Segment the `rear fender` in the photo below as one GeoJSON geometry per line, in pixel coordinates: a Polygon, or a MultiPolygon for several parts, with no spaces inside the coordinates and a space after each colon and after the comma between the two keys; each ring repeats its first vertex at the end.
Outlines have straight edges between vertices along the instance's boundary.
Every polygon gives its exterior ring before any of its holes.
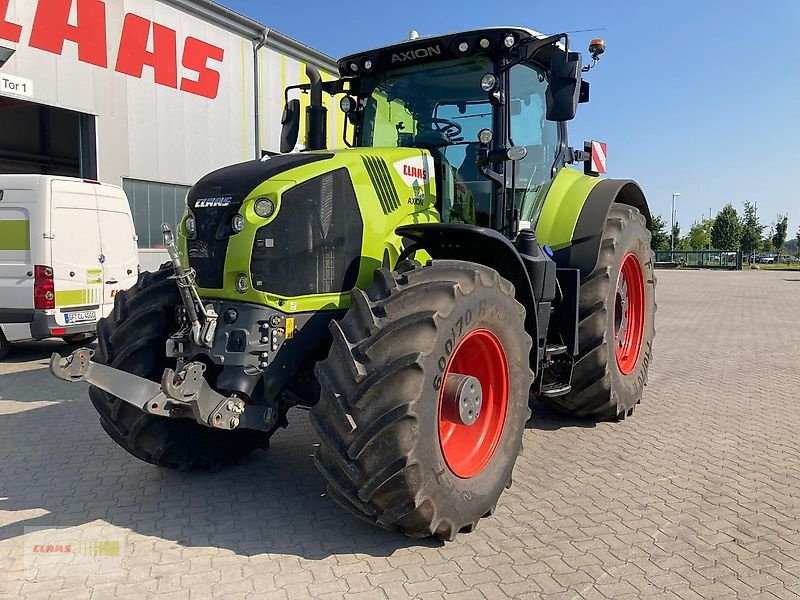
{"type": "Polygon", "coordinates": [[[554,260],[560,268],[578,268],[583,278],[592,272],[597,262],[604,228],[611,205],[615,202],[636,207],[645,217],[648,229],[652,228],[652,219],[646,199],[639,185],[631,180],[599,179],[581,174],[572,169],[562,169],[554,181],[546,198],[536,226],[536,235],[541,244],[550,246],[554,251],[554,260]]]}
{"type": "Polygon", "coordinates": [[[461,260],[481,264],[493,269],[514,285],[516,299],[526,308],[526,329],[534,341],[538,339],[537,305],[529,275],[517,250],[507,238],[491,229],[464,224],[428,223],[402,226],[396,229],[396,233],[403,238],[409,239],[435,259],[461,260]]]}

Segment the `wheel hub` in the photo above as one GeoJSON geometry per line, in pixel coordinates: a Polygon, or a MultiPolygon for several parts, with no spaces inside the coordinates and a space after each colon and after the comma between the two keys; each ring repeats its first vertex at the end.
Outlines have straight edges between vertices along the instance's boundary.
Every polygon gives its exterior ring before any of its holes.
{"type": "Polygon", "coordinates": [[[485,469],[495,453],[503,433],[508,405],[510,383],[508,362],[502,344],[493,333],[485,329],[477,329],[466,334],[453,351],[443,375],[443,381],[439,398],[439,440],[443,457],[452,473],[461,478],[472,478],[485,469]]]}
{"type": "Polygon", "coordinates": [[[470,426],[476,422],[479,416],[483,400],[483,393],[480,381],[476,377],[454,373],[449,373],[445,381],[442,409],[443,417],[452,422],[463,425],[470,426]]]}

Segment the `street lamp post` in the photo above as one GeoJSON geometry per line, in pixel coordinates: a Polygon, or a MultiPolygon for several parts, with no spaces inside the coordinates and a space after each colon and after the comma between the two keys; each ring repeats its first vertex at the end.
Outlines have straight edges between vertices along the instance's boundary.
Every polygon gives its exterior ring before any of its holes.
{"type": "Polygon", "coordinates": [[[680,196],[680,193],[673,193],[672,196],[671,226],[671,231],[670,235],[671,241],[671,260],[674,261],[674,232],[675,210],[675,201],[676,197],[680,196]]]}

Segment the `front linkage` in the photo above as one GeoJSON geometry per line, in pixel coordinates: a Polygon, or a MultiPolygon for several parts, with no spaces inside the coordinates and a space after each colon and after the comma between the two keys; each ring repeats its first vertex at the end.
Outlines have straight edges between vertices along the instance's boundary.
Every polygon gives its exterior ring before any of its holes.
{"type": "Polygon", "coordinates": [[[178,356],[178,371],[166,367],[159,384],[118,369],[91,361],[94,353],[90,348],[79,348],[63,359],[58,353],[53,353],[50,360],[50,370],[55,377],[70,382],[86,381],[146,413],[169,418],[193,418],[202,425],[223,430],[231,430],[239,428],[266,431],[274,430],[278,417],[274,408],[248,404],[235,395],[225,396],[213,390],[203,376],[207,366],[200,362],[183,362],[180,349],[193,342],[199,346],[212,347],[218,316],[211,305],[204,306],[195,287],[193,269],[184,270],[170,227],[164,223],[162,230],[166,247],[172,260],[173,278],[178,286],[186,317],[184,327],[169,338],[167,352],[171,356],[178,356]]]}
{"type": "Polygon", "coordinates": [[[206,366],[199,362],[189,362],[176,374],[173,369],[166,368],[159,384],[129,373],[92,361],[93,351],[87,348],[79,348],[63,359],[58,353],[53,353],[50,360],[50,370],[55,377],[70,382],[85,381],[115,396],[143,412],[164,417],[177,418],[193,418],[200,424],[217,429],[230,430],[239,428],[269,431],[273,429],[277,420],[276,410],[248,404],[236,396],[223,396],[212,389],[203,376],[206,366]]]}

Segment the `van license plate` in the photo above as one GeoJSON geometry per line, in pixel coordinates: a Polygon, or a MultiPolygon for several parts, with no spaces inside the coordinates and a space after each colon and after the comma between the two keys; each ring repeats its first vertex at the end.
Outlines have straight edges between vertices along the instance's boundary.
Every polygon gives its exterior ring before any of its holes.
{"type": "Polygon", "coordinates": [[[96,321],[96,311],[81,311],[79,312],[65,313],[65,322],[68,324],[91,321],[96,321]]]}

